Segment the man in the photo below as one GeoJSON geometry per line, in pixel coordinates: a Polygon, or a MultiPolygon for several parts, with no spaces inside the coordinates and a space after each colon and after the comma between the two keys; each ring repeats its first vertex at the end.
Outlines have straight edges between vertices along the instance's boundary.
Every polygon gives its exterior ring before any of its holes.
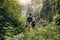
{"type": "Polygon", "coordinates": [[[31,12],[27,18],[27,26],[30,27],[31,27],[32,19],[32,15],[31,12]]]}
{"type": "Polygon", "coordinates": [[[27,18],[27,25],[30,29],[30,27],[35,28],[35,24],[36,20],[34,16],[33,18],[31,12],[27,18]]]}

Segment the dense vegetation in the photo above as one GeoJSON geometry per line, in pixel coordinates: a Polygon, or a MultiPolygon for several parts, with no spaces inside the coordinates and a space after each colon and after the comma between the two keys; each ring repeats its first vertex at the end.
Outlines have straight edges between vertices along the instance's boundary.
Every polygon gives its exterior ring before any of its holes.
{"type": "MultiPolygon", "coordinates": [[[[36,11],[32,11],[33,16],[37,17],[37,18],[38,22],[37,20],[35,29],[31,29],[31,31],[30,33],[27,27],[26,29],[26,16],[23,17],[21,14],[23,13],[20,11],[25,10],[22,6],[22,5],[19,4],[18,1],[14,0],[0,0],[0,40],[18,40],[16,39],[21,40],[60,40],[60,31],[59,33],[60,29],[60,0],[42,0],[44,1],[38,0],[33,0],[31,6],[35,8],[34,9],[32,9],[36,11]],[[41,8],[40,3],[40,2],[44,4],[43,5],[41,8]],[[38,23],[40,24],[37,24],[38,23]]],[[[28,10],[30,11],[29,8],[28,10]]]]}

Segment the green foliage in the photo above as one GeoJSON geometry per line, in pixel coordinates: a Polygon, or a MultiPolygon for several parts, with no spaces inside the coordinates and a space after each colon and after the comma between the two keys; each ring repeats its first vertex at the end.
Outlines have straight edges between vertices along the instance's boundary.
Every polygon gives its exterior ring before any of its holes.
{"type": "MultiPolygon", "coordinates": [[[[26,25],[26,17],[23,17],[21,16],[21,5],[18,4],[18,2],[16,0],[0,0],[0,40],[14,40],[14,36],[18,35],[17,37],[19,37],[19,38],[18,38],[19,40],[60,40],[60,26],[57,26],[59,24],[60,25],[60,1],[59,0],[45,0],[43,4],[44,4],[40,14],[39,17],[43,19],[40,20],[40,24],[39,25],[45,25],[45,26],[39,26],[39,27],[36,25],[35,29],[31,29],[31,32],[29,32],[29,30],[26,27],[25,25],[26,25]],[[21,35],[18,35],[18,34],[23,33],[21,35]],[[48,21],[52,23],[48,23],[48,21]],[[54,24],[52,22],[54,22],[54,24]],[[40,15],[42,15],[40,16],[40,15]],[[53,21],[51,22],[51,21],[53,21]],[[41,24],[41,23],[43,23],[41,24]],[[21,36],[22,35],[22,37],[21,36]],[[19,37],[20,36],[20,37],[19,37]]],[[[40,10],[39,8],[40,8],[40,0],[39,3],[36,4],[36,0],[33,0],[33,1],[36,5],[35,4],[36,8],[33,8],[37,10],[36,12],[40,12],[39,10],[40,10]],[[37,6],[37,5],[39,5],[37,6]]],[[[31,4],[34,5],[34,4],[31,4]]]]}
{"type": "Polygon", "coordinates": [[[0,8],[0,40],[12,40],[14,34],[15,35],[16,35],[22,32],[24,32],[25,28],[24,30],[24,24],[21,23],[24,21],[19,21],[17,20],[21,20],[19,19],[21,15],[20,16],[21,9],[19,8],[21,8],[19,4],[15,1],[14,0],[8,1],[10,0],[4,0],[2,1],[0,0],[1,1],[0,4],[1,5],[0,8]],[[18,6],[18,10],[17,8],[18,6]]]}
{"type": "Polygon", "coordinates": [[[27,31],[29,30],[25,31],[26,32],[21,34],[25,36],[21,37],[23,36],[17,38],[21,38],[17,40],[60,40],[60,32],[57,32],[60,30],[59,26],[55,26],[51,24],[46,25],[48,26],[42,27],[44,26],[40,27],[36,27],[35,29],[31,29],[31,32],[27,31]],[[59,29],[59,30],[58,31],[58,29],[59,29]]]}
{"type": "Polygon", "coordinates": [[[55,16],[53,16],[54,21],[57,26],[59,26],[60,24],[60,14],[57,13],[55,16]]]}

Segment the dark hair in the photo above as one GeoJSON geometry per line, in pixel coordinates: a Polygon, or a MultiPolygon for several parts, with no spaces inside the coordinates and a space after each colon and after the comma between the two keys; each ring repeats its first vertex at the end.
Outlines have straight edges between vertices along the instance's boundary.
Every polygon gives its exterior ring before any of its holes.
{"type": "Polygon", "coordinates": [[[30,13],[29,15],[31,16],[33,14],[30,13]]]}

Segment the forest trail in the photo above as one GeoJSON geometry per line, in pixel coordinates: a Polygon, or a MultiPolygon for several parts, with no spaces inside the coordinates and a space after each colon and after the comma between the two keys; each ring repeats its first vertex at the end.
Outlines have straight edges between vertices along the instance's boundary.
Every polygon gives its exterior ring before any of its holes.
{"type": "Polygon", "coordinates": [[[42,26],[38,27],[36,26],[33,30],[31,27],[30,32],[27,27],[25,31],[26,32],[23,32],[17,35],[15,35],[13,39],[15,40],[37,40],[38,37],[39,40],[43,40],[44,37],[44,40],[48,40],[47,39],[50,40],[48,39],[55,36],[53,35],[58,35],[57,28],[58,27],[51,24],[50,24],[46,26],[42,26]],[[51,37],[51,35],[52,35],[52,36],[51,37]],[[47,37],[48,38],[46,38],[46,37],[47,37]],[[33,38],[34,39],[32,39],[32,38],[33,38]]]}

